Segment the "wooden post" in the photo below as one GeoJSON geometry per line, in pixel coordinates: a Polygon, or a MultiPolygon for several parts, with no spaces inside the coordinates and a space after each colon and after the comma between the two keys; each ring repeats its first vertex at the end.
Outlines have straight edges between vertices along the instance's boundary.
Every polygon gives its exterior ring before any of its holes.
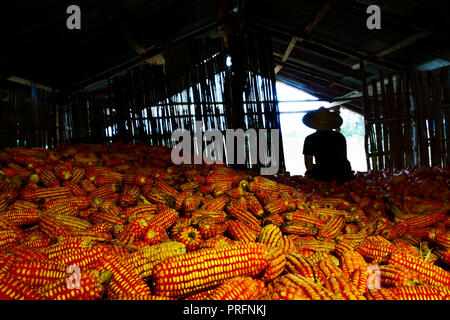
{"type": "Polygon", "coordinates": [[[364,116],[365,126],[365,150],[366,154],[367,168],[368,170],[372,169],[370,162],[369,155],[369,147],[368,143],[369,135],[369,124],[367,120],[368,116],[367,112],[369,107],[369,102],[367,85],[364,65],[364,61],[362,60],[360,61],[361,79],[362,83],[363,103],[364,116]]]}

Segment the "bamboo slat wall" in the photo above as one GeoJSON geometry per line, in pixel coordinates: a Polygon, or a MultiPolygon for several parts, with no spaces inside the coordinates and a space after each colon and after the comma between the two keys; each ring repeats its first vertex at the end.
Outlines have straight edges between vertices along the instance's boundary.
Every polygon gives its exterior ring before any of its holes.
{"type": "Polygon", "coordinates": [[[65,114],[64,110],[57,110],[61,107],[53,101],[51,93],[35,87],[34,83],[30,86],[19,84],[12,82],[6,81],[0,84],[0,147],[12,147],[16,146],[31,147],[54,147],[60,142],[65,142],[64,138],[69,136],[67,118],[63,116],[65,114]]]}
{"type": "Polygon", "coordinates": [[[404,168],[411,166],[449,166],[449,127],[450,85],[448,81],[449,68],[443,68],[432,72],[420,72],[416,70],[385,76],[380,74],[381,81],[374,81],[370,84],[363,82],[364,108],[364,113],[366,132],[366,145],[368,165],[368,169],[404,168]]]}
{"type": "MultiPolygon", "coordinates": [[[[85,142],[106,143],[117,140],[134,141],[143,141],[151,144],[173,146],[170,133],[179,128],[194,132],[195,121],[202,121],[202,131],[216,129],[224,133],[226,129],[235,128],[250,129],[280,129],[280,124],[275,86],[275,77],[270,38],[264,35],[242,35],[236,39],[233,47],[236,51],[225,49],[220,39],[199,38],[170,45],[164,53],[165,65],[141,64],[111,79],[100,90],[78,92],[72,96],[69,106],[73,142],[85,142]],[[226,61],[230,53],[232,58],[232,64],[227,66],[226,61]]],[[[279,168],[284,168],[283,152],[281,148],[279,168]]],[[[247,163],[248,168],[258,168],[247,163]]],[[[267,145],[271,147],[269,135],[267,145]]]]}

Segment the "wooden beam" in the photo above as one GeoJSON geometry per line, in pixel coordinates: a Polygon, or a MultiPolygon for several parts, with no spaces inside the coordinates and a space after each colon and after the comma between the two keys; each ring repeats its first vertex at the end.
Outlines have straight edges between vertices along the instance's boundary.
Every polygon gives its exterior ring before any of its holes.
{"type": "MultiPolygon", "coordinates": [[[[330,2],[326,2],[316,14],[312,21],[307,25],[304,31],[305,34],[310,34],[314,28],[323,18],[330,9],[331,8],[331,4],[330,2]]],[[[304,39],[300,39],[294,36],[293,36],[282,58],[282,62],[286,62],[290,54],[294,48],[297,42],[297,41],[301,41],[304,39]]],[[[275,74],[276,74],[282,69],[282,65],[278,64],[275,68],[275,74]]]]}
{"type": "MultiPolygon", "coordinates": [[[[424,31],[416,34],[407,38],[406,39],[399,42],[386,48],[375,54],[375,57],[380,58],[381,58],[390,54],[405,47],[409,46],[429,36],[430,35],[428,32],[424,31]]],[[[356,64],[352,66],[352,69],[356,70],[360,68],[360,63],[356,63],[356,64]]]]}
{"type": "Polygon", "coordinates": [[[351,90],[358,90],[360,89],[350,84],[345,83],[340,80],[336,78],[314,69],[306,66],[291,63],[287,63],[279,61],[277,61],[274,63],[279,64],[285,68],[292,70],[294,72],[298,72],[314,78],[322,80],[334,85],[351,90]]]}
{"type": "MultiPolygon", "coordinates": [[[[7,80],[16,83],[24,85],[29,86],[31,87],[33,81],[25,79],[20,77],[15,76],[11,76],[6,79],[7,80]]],[[[35,83],[36,88],[44,90],[48,92],[52,92],[54,90],[50,87],[39,83],[35,83]]]]}
{"type": "Polygon", "coordinates": [[[266,21],[258,22],[259,18],[252,17],[252,23],[259,28],[290,36],[291,37],[296,37],[301,39],[304,41],[315,45],[341,54],[349,57],[353,57],[359,60],[365,60],[371,63],[382,67],[387,70],[398,71],[405,67],[388,62],[382,61],[375,57],[370,56],[368,53],[361,53],[334,45],[322,40],[316,39],[303,33],[293,31],[277,25],[275,25],[266,21]]]}

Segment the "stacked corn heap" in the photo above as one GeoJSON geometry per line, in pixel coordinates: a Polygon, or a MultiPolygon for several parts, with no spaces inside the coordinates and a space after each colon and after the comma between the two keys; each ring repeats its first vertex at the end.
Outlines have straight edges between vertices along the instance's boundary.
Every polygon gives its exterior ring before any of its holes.
{"type": "MultiPolygon", "coordinates": [[[[426,206],[417,201],[414,213],[397,211],[394,222],[388,214],[395,204],[381,192],[385,186],[372,183],[366,189],[360,176],[355,184],[329,187],[327,191],[316,187],[306,192],[257,176],[235,171],[222,166],[194,165],[170,166],[170,149],[118,143],[107,146],[91,145],[62,146],[54,150],[11,148],[0,152],[1,169],[0,198],[0,298],[8,299],[315,299],[448,299],[449,273],[441,267],[448,262],[448,224],[447,205],[445,201],[426,206]]],[[[377,180],[366,176],[366,182],[377,180]]]]}

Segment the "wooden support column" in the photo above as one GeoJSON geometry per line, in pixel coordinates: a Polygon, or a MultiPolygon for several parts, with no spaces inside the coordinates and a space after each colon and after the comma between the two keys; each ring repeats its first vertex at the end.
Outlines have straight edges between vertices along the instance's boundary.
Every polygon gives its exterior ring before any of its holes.
{"type": "Polygon", "coordinates": [[[370,163],[369,152],[369,136],[370,134],[367,119],[367,114],[369,102],[367,85],[364,65],[364,61],[362,60],[360,61],[361,79],[362,83],[363,103],[364,116],[365,130],[365,147],[367,166],[367,170],[370,170],[372,168],[370,163]]]}

